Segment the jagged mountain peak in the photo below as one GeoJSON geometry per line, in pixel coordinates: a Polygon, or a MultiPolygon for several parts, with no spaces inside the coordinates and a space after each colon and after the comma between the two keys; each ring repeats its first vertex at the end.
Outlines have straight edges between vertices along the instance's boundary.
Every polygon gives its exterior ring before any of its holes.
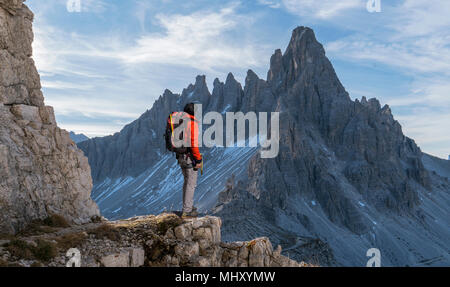
{"type": "MultiPolygon", "coordinates": [[[[311,28],[302,26],[299,26],[293,30],[290,41],[288,45],[284,54],[286,54],[291,50],[295,52],[297,52],[293,54],[299,57],[304,50],[304,48],[308,48],[311,47],[316,48],[313,46],[308,46],[310,45],[314,45],[319,44],[321,48],[321,44],[317,41],[314,31],[311,28]]],[[[276,55],[280,52],[275,51],[276,55]]]]}
{"type": "Polygon", "coordinates": [[[365,105],[366,103],[367,105],[367,98],[364,96],[362,96],[361,100],[361,104],[365,105]]]}
{"type": "Polygon", "coordinates": [[[282,69],[282,54],[281,49],[276,49],[273,55],[271,56],[270,61],[270,68],[267,74],[267,81],[270,82],[275,82],[275,80],[279,80],[280,72],[282,69]]]}
{"type": "Polygon", "coordinates": [[[207,106],[210,100],[211,95],[208,88],[206,81],[206,75],[197,75],[195,79],[195,83],[190,85],[182,91],[181,97],[178,101],[179,107],[177,108],[182,108],[186,103],[193,102],[201,102],[205,106],[207,106]]]}
{"type": "Polygon", "coordinates": [[[216,77],[213,82],[213,84],[214,88],[222,83],[223,84],[219,79],[219,78],[216,77]]]}
{"type": "Polygon", "coordinates": [[[230,71],[227,75],[227,77],[225,83],[226,85],[232,82],[237,82],[234,76],[230,71]]]}
{"type": "Polygon", "coordinates": [[[311,27],[303,26],[298,26],[292,30],[291,42],[300,40],[305,33],[309,33],[310,36],[311,34],[314,38],[315,40],[315,35],[313,29],[309,28],[311,27]]]}
{"type": "MultiPolygon", "coordinates": [[[[305,68],[308,64],[313,65],[319,64],[321,60],[325,57],[325,52],[322,45],[318,42],[312,29],[305,27],[301,26],[296,28],[293,32],[289,43],[283,55],[283,64],[286,69],[291,65],[292,65],[293,70],[301,70],[305,68]]],[[[274,54],[278,57],[278,53],[274,54]]]]}
{"type": "Polygon", "coordinates": [[[247,82],[247,81],[258,80],[259,80],[259,78],[257,74],[251,69],[248,69],[246,77],[246,84],[247,82]]]}
{"type": "Polygon", "coordinates": [[[387,104],[385,104],[381,110],[382,112],[388,114],[392,115],[392,112],[389,105],[387,104]]]}
{"type": "Polygon", "coordinates": [[[324,47],[318,42],[312,29],[302,26],[293,30],[290,41],[283,55],[280,49],[276,49],[270,60],[270,68],[267,74],[267,80],[271,85],[274,90],[280,89],[285,91],[297,83],[314,82],[320,78],[329,80],[329,87],[334,86],[340,94],[344,89],[338,79],[331,64],[325,55],[324,47]]]}
{"type": "Polygon", "coordinates": [[[206,76],[204,75],[197,75],[196,78],[195,82],[195,86],[206,86],[206,76]]]}
{"type": "Polygon", "coordinates": [[[169,89],[165,89],[162,96],[164,97],[165,96],[171,96],[175,94],[170,90],[169,89]]]}
{"type": "Polygon", "coordinates": [[[206,76],[204,75],[197,75],[195,79],[195,80],[194,84],[190,83],[187,87],[183,89],[182,94],[183,97],[186,93],[197,92],[204,90],[208,90],[206,80],[206,76]]]}

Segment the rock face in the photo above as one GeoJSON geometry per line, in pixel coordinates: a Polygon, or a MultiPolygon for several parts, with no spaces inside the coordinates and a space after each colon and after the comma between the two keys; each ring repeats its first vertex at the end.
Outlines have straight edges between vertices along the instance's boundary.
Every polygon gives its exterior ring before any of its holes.
{"type": "Polygon", "coordinates": [[[80,223],[88,220],[99,213],[97,206],[90,198],[92,183],[88,161],[70,138],[67,132],[57,127],[52,107],[45,106],[38,74],[33,61],[31,44],[33,40],[32,26],[33,14],[20,0],[0,0],[0,7],[0,199],[0,233],[15,233],[33,219],[46,217],[52,213],[65,215],[68,220],[80,223]]]}
{"type": "Polygon", "coordinates": [[[9,266],[17,264],[24,266],[40,264],[46,266],[66,266],[73,253],[72,248],[76,248],[80,253],[80,266],[97,267],[101,266],[110,267],[171,266],[232,267],[291,267],[312,266],[305,263],[299,263],[282,255],[280,246],[273,250],[270,240],[264,237],[244,242],[235,242],[225,243],[221,241],[221,222],[220,218],[208,216],[183,220],[174,214],[167,213],[156,216],[142,216],[119,221],[91,224],[56,230],[43,234],[16,238],[12,240],[3,240],[4,247],[0,247],[0,259],[3,265],[9,266]],[[40,253],[23,257],[26,252],[19,253],[14,246],[18,246],[17,242],[21,242],[21,246],[27,246],[32,250],[46,242],[54,249],[50,256],[39,258],[40,253]]]}

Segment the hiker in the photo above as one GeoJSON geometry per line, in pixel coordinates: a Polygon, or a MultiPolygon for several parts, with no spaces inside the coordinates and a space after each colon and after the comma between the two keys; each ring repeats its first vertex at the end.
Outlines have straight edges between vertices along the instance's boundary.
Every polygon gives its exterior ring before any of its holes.
{"type": "Polygon", "coordinates": [[[166,147],[171,151],[175,152],[178,163],[180,165],[184,179],[183,190],[183,198],[182,217],[194,217],[198,216],[197,210],[193,205],[194,197],[194,193],[197,181],[198,171],[202,166],[202,156],[199,151],[198,144],[198,123],[194,116],[194,103],[187,103],[184,108],[184,113],[175,112],[170,114],[168,121],[171,125],[170,129],[166,126],[166,147]],[[184,124],[184,130],[181,139],[188,144],[177,148],[173,146],[173,142],[168,142],[168,137],[172,140],[174,128],[176,129],[180,124],[184,124]]]}

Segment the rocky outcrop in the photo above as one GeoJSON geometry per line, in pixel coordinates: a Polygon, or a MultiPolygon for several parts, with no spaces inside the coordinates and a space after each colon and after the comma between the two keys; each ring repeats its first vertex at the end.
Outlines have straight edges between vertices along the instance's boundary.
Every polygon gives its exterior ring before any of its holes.
{"type": "Polygon", "coordinates": [[[33,61],[31,44],[33,40],[32,26],[33,14],[20,0],[1,0],[0,5],[0,196],[0,233],[13,233],[18,231],[33,219],[44,218],[53,213],[62,214],[69,220],[79,223],[89,221],[91,217],[100,214],[97,207],[90,197],[92,183],[88,161],[70,138],[67,132],[57,127],[52,107],[45,106],[40,83],[40,78],[33,61]]]}
{"type": "Polygon", "coordinates": [[[281,255],[281,246],[274,250],[268,238],[263,237],[244,242],[232,242],[226,243],[221,241],[221,222],[220,218],[210,216],[183,220],[174,214],[167,213],[156,216],[142,216],[119,221],[95,223],[74,227],[55,230],[47,230],[46,234],[30,235],[2,241],[3,245],[0,249],[0,260],[7,266],[19,265],[24,266],[66,266],[73,255],[77,253],[73,248],[79,250],[81,266],[96,267],[102,266],[109,267],[171,266],[248,267],[294,267],[309,266],[309,264],[297,262],[281,255]],[[49,246],[47,250],[54,249],[45,256],[37,252],[27,254],[23,249],[35,250],[41,246],[49,246]]]}

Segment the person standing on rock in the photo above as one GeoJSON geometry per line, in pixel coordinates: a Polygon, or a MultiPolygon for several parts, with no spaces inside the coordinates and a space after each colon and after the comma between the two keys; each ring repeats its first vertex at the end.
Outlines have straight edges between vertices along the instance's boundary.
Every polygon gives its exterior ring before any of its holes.
{"type": "Polygon", "coordinates": [[[183,113],[175,112],[170,114],[168,121],[168,125],[166,128],[166,147],[171,151],[175,152],[178,163],[181,168],[184,179],[183,188],[183,198],[182,217],[194,217],[198,216],[197,209],[193,206],[195,189],[197,183],[198,171],[202,166],[202,156],[199,151],[198,137],[199,131],[198,126],[198,122],[194,115],[195,106],[194,103],[189,103],[185,105],[183,113]],[[183,144],[180,148],[173,145],[174,137],[178,139],[182,140],[183,144]],[[175,132],[180,125],[183,125],[181,136],[175,132]],[[170,138],[170,142],[168,142],[167,138],[170,138]]]}

